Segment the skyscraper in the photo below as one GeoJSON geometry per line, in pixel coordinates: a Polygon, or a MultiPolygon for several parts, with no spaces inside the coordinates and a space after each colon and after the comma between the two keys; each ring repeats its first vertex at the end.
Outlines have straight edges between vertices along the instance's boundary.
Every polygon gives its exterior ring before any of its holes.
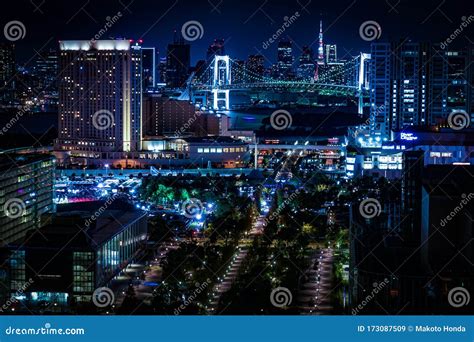
{"type": "Polygon", "coordinates": [[[46,51],[38,53],[38,57],[35,63],[34,72],[35,76],[37,76],[39,80],[39,87],[43,90],[48,91],[57,90],[58,59],[58,53],[55,49],[51,49],[46,51]]]}
{"type": "Polygon", "coordinates": [[[334,63],[338,62],[337,59],[337,46],[334,44],[326,44],[325,47],[325,62],[328,63],[334,63]]]}
{"type": "Polygon", "coordinates": [[[473,109],[468,100],[473,89],[468,86],[470,57],[467,51],[441,50],[437,46],[427,43],[402,42],[404,43],[373,43],[371,49],[370,77],[371,125],[371,135],[380,135],[384,138],[390,138],[390,132],[412,126],[444,124],[450,112],[455,109],[460,109],[470,113],[473,109]]]}
{"type": "Polygon", "coordinates": [[[13,79],[15,72],[15,47],[13,43],[0,43],[0,100],[8,102],[12,100],[14,96],[14,79],[13,79]]]}
{"type": "Polygon", "coordinates": [[[278,43],[277,56],[276,74],[275,76],[279,79],[286,80],[294,78],[293,71],[293,65],[294,59],[292,51],[292,40],[282,40],[278,43]]]}
{"type": "Polygon", "coordinates": [[[304,46],[299,59],[299,65],[297,69],[297,75],[298,79],[304,80],[309,82],[314,81],[315,77],[316,65],[315,66],[314,55],[313,51],[309,46],[304,46]]]}
{"type": "Polygon", "coordinates": [[[0,206],[3,210],[0,210],[0,244],[3,246],[23,238],[28,231],[40,227],[41,223],[41,214],[53,211],[53,182],[54,170],[53,157],[45,154],[22,154],[0,153],[0,206]]]}
{"type": "Polygon", "coordinates": [[[112,152],[124,152],[137,151],[141,149],[141,102],[142,90],[141,67],[142,56],[141,47],[137,44],[133,45],[127,40],[100,40],[92,42],[81,41],[60,41],[60,62],[61,76],[59,80],[59,128],[57,146],[60,150],[69,151],[72,157],[101,158],[113,158],[112,152]]]}
{"type": "Polygon", "coordinates": [[[251,82],[253,77],[254,78],[259,78],[263,77],[265,70],[264,62],[264,58],[262,55],[258,54],[259,55],[250,55],[247,60],[246,65],[246,70],[248,71],[247,80],[251,82]]]}
{"type": "Polygon", "coordinates": [[[167,49],[166,82],[168,87],[175,88],[181,88],[186,85],[186,81],[189,75],[190,63],[190,44],[185,43],[183,39],[178,39],[180,40],[175,40],[173,44],[169,44],[167,49]]]}
{"type": "Polygon", "coordinates": [[[215,55],[221,56],[225,55],[225,48],[224,43],[225,43],[224,39],[215,39],[211,45],[210,44],[207,50],[206,59],[208,63],[211,63],[215,55]]]}
{"type": "Polygon", "coordinates": [[[155,87],[157,82],[156,77],[157,73],[156,72],[156,53],[154,47],[142,47],[142,74],[143,86],[144,90],[155,87]]]}

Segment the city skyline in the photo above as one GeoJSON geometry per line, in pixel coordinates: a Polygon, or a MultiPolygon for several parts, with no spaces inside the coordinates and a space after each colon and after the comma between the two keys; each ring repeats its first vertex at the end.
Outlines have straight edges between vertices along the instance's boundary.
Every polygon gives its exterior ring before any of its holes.
{"type": "MultiPolygon", "coordinates": [[[[214,39],[224,39],[228,54],[238,59],[247,59],[248,55],[263,54],[267,64],[275,61],[277,43],[265,44],[285,23],[285,18],[290,18],[298,12],[298,16],[278,38],[291,38],[294,42],[297,57],[303,46],[310,46],[317,52],[318,45],[319,23],[323,21],[324,44],[339,44],[339,53],[341,57],[369,50],[369,43],[359,36],[360,25],[366,21],[377,21],[380,25],[381,31],[378,41],[390,41],[408,39],[419,41],[443,42],[456,30],[468,15],[462,11],[462,6],[436,4],[429,2],[417,2],[417,8],[405,1],[399,1],[395,4],[381,2],[376,5],[367,1],[351,1],[335,4],[298,1],[289,6],[284,1],[264,2],[260,4],[242,4],[237,13],[233,4],[222,0],[217,7],[210,1],[203,1],[199,5],[183,0],[162,2],[158,5],[138,1],[124,2],[108,2],[90,8],[87,2],[75,9],[62,3],[53,5],[48,1],[37,7],[32,3],[23,0],[11,6],[23,6],[32,8],[21,12],[23,17],[5,18],[3,21],[18,20],[25,24],[25,38],[16,42],[20,61],[25,64],[34,53],[31,48],[37,51],[57,47],[57,40],[90,39],[100,33],[102,40],[111,37],[122,37],[128,39],[143,40],[145,46],[156,47],[161,57],[166,56],[166,46],[174,40],[176,36],[180,37],[182,26],[188,21],[198,21],[202,26],[202,36],[190,42],[192,51],[192,64],[205,57],[205,51],[214,39]],[[54,16],[64,18],[64,23],[43,21],[44,16],[54,16]],[[194,9],[192,14],[186,11],[191,5],[194,9]],[[370,7],[370,15],[364,11],[370,7]],[[64,13],[71,14],[67,19],[64,13]],[[409,12],[410,17],[403,16],[409,12]]],[[[469,43],[468,37],[473,27],[467,27],[462,37],[454,41],[453,46],[462,46],[469,43]]]]}
{"type": "MultiPolygon", "coordinates": [[[[247,2],[168,0],[153,4],[138,0],[92,1],[76,4],[19,0],[30,9],[6,20],[0,45],[0,313],[7,315],[97,315],[101,316],[178,315],[318,316],[397,315],[473,315],[474,285],[474,45],[472,39],[474,16],[456,2],[410,2],[405,0],[322,2],[312,0],[247,2]]],[[[401,325],[398,333],[412,333],[422,329],[401,325]]],[[[373,328],[359,324],[358,334],[373,328]]]]}

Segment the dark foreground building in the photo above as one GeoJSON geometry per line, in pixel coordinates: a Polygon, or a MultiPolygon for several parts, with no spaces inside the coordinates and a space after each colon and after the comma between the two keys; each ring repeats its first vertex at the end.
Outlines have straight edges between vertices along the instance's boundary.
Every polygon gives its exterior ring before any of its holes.
{"type": "Polygon", "coordinates": [[[404,176],[398,196],[378,198],[382,209],[380,215],[369,219],[361,216],[358,205],[352,209],[353,216],[351,230],[351,279],[352,308],[356,308],[356,314],[472,314],[473,304],[470,300],[457,307],[460,292],[474,294],[474,246],[473,241],[474,185],[472,181],[474,167],[470,165],[435,165],[423,166],[424,151],[409,151],[404,159],[404,176]],[[401,203],[401,210],[389,210],[397,203],[401,203]]]}
{"type": "MultiPolygon", "coordinates": [[[[58,207],[58,213],[45,218],[49,222],[44,227],[28,235],[20,245],[11,246],[10,265],[10,282],[12,297],[21,297],[22,301],[29,311],[54,312],[67,312],[91,303],[91,295],[96,288],[108,285],[113,278],[139,253],[146,239],[147,231],[147,218],[146,213],[119,199],[112,198],[106,201],[69,204],[58,207]],[[20,296],[18,296],[18,288],[24,288],[20,296]]],[[[16,310],[25,310],[20,304],[16,310]]]]}

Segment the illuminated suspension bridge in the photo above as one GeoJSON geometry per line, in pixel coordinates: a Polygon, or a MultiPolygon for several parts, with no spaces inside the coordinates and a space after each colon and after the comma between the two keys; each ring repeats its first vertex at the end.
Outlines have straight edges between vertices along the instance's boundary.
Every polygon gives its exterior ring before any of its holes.
{"type": "Polygon", "coordinates": [[[222,109],[229,110],[231,106],[230,99],[230,92],[234,91],[285,92],[293,92],[298,93],[313,92],[322,95],[351,97],[357,99],[360,114],[363,106],[364,99],[368,94],[367,69],[367,61],[371,59],[369,54],[362,53],[347,63],[348,68],[330,69],[320,74],[316,81],[298,80],[287,81],[261,75],[251,70],[227,56],[216,56],[206,69],[197,76],[193,73],[188,80],[187,88],[180,98],[202,103],[215,110],[222,109]],[[342,74],[351,76],[354,81],[350,85],[344,84],[338,84],[337,80],[342,78],[342,74]]]}

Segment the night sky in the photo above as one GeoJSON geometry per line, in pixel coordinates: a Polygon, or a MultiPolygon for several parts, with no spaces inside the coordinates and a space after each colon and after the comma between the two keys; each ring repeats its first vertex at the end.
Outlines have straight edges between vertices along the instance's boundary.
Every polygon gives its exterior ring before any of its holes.
{"type": "MultiPolygon", "coordinates": [[[[276,43],[271,44],[269,48],[263,49],[262,44],[282,26],[285,16],[290,17],[298,11],[300,15],[281,37],[288,37],[294,41],[295,57],[304,45],[311,45],[316,53],[320,18],[323,18],[325,43],[337,43],[339,57],[349,54],[356,55],[358,51],[368,51],[370,45],[359,36],[359,25],[368,20],[375,20],[380,24],[382,31],[380,40],[396,40],[407,37],[414,40],[445,41],[460,25],[463,17],[474,15],[474,2],[467,0],[433,1],[403,0],[335,0],[327,1],[305,0],[288,1],[274,0],[192,0],[104,0],[55,1],[49,0],[15,0],[2,3],[1,26],[12,20],[22,21],[26,28],[26,37],[16,42],[18,60],[26,64],[37,50],[57,46],[57,40],[78,39],[91,39],[105,25],[107,16],[114,16],[120,11],[123,15],[107,32],[102,38],[115,37],[142,38],[145,46],[155,46],[164,57],[167,44],[173,40],[173,30],[177,30],[179,34],[184,23],[194,19],[203,25],[203,38],[191,42],[192,62],[205,58],[206,48],[214,38],[226,39],[226,51],[232,58],[246,59],[249,54],[261,53],[266,57],[268,65],[276,60],[276,43]]],[[[474,20],[455,41],[452,45],[464,46],[474,39],[474,20]]]]}

